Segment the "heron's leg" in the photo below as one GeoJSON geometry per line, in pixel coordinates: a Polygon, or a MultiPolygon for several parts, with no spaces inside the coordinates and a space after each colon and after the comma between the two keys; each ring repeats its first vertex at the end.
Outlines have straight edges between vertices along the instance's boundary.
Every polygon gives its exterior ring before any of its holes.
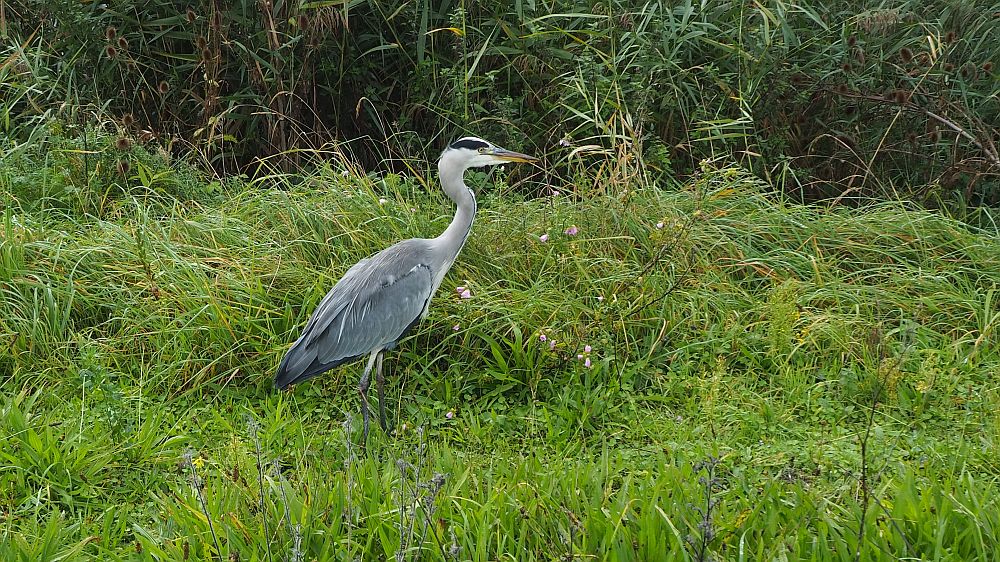
{"type": "Polygon", "coordinates": [[[369,417],[367,391],[370,385],[370,375],[373,364],[379,352],[373,352],[370,356],[363,374],[359,383],[359,389],[361,400],[361,406],[363,421],[363,444],[366,443],[369,430],[369,417]]]}
{"type": "Polygon", "coordinates": [[[384,349],[378,353],[376,363],[376,379],[379,403],[380,424],[384,432],[388,433],[386,420],[385,407],[384,388],[385,380],[382,369],[383,363],[384,349]]]}

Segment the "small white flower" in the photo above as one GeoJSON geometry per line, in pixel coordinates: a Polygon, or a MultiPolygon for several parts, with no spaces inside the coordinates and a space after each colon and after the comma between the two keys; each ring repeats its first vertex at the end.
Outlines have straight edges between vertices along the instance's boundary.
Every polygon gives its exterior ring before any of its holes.
{"type": "Polygon", "coordinates": [[[384,205],[387,201],[387,199],[383,198],[379,198],[378,200],[379,204],[384,205]]]}

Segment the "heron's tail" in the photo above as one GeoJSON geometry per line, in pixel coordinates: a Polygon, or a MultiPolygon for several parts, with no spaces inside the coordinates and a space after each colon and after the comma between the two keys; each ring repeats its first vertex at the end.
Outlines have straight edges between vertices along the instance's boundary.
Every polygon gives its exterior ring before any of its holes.
{"type": "Polygon", "coordinates": [[[300,348],[297,342],[286,354],[280,364],[274,378],[274,386],[282,391],[294,384],[299,384],[345,363],[353,361],[361,357],[360,355],[348,357],[325,363],[318,360],[315,352],[300,348]]]}

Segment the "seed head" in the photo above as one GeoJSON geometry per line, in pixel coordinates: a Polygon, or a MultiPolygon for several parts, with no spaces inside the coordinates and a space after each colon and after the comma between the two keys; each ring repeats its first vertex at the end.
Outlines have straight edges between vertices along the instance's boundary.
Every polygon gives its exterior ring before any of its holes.
{"type": "Polygon", "coordinates": [[[124,137],[119,137],[115,142],[115,148],[120,151],[127,151],[131,146],[130,140],[124,137]]]}
{"type": "Polygon", "coordinates": [[[120,37],[118,40],[118,46],[123,50],[127,50],[129,45],[127,39],[124,37],[120,37]]]}
{"type": "Polygon", "coordinates": [[[164,95],[168,93],[170,88],[168,82],[165,80],[161,80],[158,85],[158,89],[159,93],[164,95]]]}
{"type": "Polygon", "coordinates": [[[909,48],[905,47],[900,50],[900,55],[903,61],[907,63],[913,59],[913,52],[909,48]]]}
{"type": "Polygon", "coordinates": [[[196,37],[195,44],[198,50],[202,50],[206,48],[207,44],[206,40],[202,35],[201,37],[200,35],[196,37]]]}
{"type": "Polygon", "coordinates": [[[983,62],[982,69],[984,72],[988,73],[992,72],[993,68],[993,62],[991,61],[983,62]]]}
{"type": "Polygon", "coordinates": [[[105,34],[107,41],[111,41],[116,37],[117,33],[117,32],[116,28],[110,26],[106,28],[105,34]]]}
{"type": "Polygon", "coordinates": [[[126,113],[122,118],[122,125],[127,128],[131,127],[134,123],[134,116],[130,113],[126,113]]]}
{"type": "Polygon", "coordinates": [[[944,42],[947,43],[952,43],[956,40],[956,35],[954,31],[948,31],[945,37],[944,42]]]}
{"type": "Polygon", "coordinates": [[[197,18],[196,14],[192,8],[188,7],[186,11],[186,18],[189,23],[193,24],[197,18]]]}
{"type": "Polygon", "coordinates": [[[852,35],[848,38],[847,44],[848,42],[848,46],[853,47],[857,44],[857,40],[856,36],[852,35]]]}
{"type": "Polygon", "coordinates": [[[109,58],[116,58],[118,53],[117,49],[113,46],[109,44],[106,48],[106,53],[109,58]]]}

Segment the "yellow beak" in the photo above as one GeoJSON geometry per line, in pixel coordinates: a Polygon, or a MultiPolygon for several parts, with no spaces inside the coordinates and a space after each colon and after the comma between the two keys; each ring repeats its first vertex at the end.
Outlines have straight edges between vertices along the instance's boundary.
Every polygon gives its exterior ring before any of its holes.
{"type": "Polygon", "coordinates": [[[537,158],[525,154],[507,150],[502,148],[498,148],[493,152],[493,156],[511,162],[538,162],[537,158]]]}

